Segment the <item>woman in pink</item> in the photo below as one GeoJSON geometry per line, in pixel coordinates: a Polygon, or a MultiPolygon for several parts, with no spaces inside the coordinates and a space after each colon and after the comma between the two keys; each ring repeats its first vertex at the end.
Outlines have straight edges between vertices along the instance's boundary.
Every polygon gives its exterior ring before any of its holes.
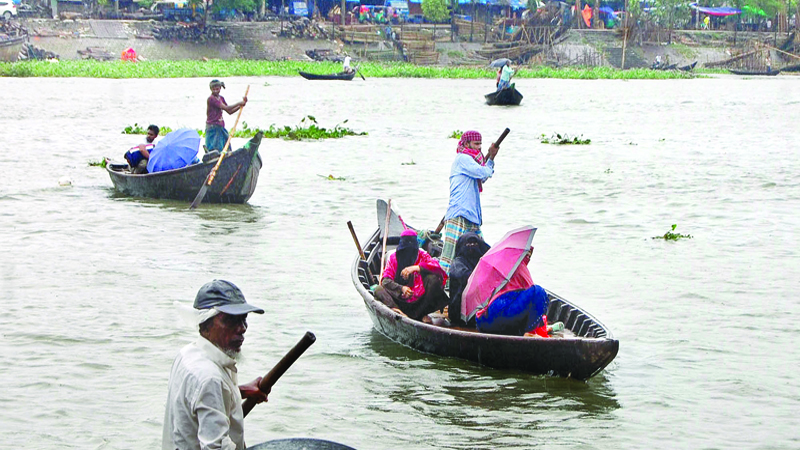
{"type": "Polygon", "coordinates": [[[449,299],[445,293],[444,288],[447,276],[436,259],[432,258],[428,253],[420,249],[417,240],[417,233],[412,230],[406,230],[401,235],[399,244],[395,252],[389,255],[387,264],[382,275],[381,285],[374,292],[375,298],[391,308],[397,308],[412,319],[419,320],[432,312],[442,309],[449,304],[449,299]]]}

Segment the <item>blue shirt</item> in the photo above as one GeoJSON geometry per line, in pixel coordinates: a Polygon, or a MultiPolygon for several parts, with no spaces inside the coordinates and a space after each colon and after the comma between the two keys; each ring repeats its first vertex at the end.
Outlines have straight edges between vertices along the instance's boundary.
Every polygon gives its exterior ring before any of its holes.
{"type": "Polygon", "coordinates": [[[493,175],[494,169],[494,161],[489,159],[483,167],[470,156],[462,153],[457,155],[451,167],[449,204],[445,217],[445,221],[460,216],[478,225],[482,225],[482,214],[480,202],[480,193],[477,181],[485,181],[493,175]]]}

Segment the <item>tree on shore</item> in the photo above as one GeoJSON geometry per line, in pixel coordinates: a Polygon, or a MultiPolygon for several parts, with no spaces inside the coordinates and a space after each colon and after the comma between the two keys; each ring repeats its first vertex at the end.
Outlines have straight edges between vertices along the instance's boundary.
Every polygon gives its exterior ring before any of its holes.
{"type": "Polygon", "coordinates": [[[449,13],[447,7],[447,0],[423,0],[421,5],[424,17],[429,21],[434,23],[433,39],[435,43],[436,23],[441,23],[446,21],[449,17],[449,13]]]}

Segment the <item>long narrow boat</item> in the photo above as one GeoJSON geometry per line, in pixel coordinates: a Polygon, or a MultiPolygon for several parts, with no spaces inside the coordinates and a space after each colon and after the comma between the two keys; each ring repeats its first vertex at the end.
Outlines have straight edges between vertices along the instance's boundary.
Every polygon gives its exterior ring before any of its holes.
{"type": "Polygon", "coordinates": [[[688,72],[693,70],[695,67],[697,63],[697,61],[694,62],[690,64],[678,67],[678,70],[684,71],[688,72]]]}
{"type": "MultiPolygon", "coordinates": [[[[374,298],[369,287],[376,284],[381,260],[382,236],[380,227],[371,237],[363,249],[367,260],[356,257],[351,272],[353,283],[361,296],[376,329],[391,340],[423,352],[468,360],[493,368],[518,370],[535,374],[545,374],[585,380],[597,374],[616,357],[620,343],[601,322],[576,305],[549,291],[550,304],[547,314],[548,323],[562,321],[566,327],[564,337],[539,338],[497,335],[481,333],[476,330],[423,323],[396,312],[374,298]]],[[[398,244],[400,235],[392,231],[397,227],[390,226],[387,241],[387,252],[398,244]]]]}
{"type": "Polygon", "coordinates": [[[349,81],[353,80],[355,75],[355,71],[349,73],[345,72],[342,72],[334,74],[325,75],[306,73],[308,72],[299,71],[299,74],[304,78],[310,80],[338,80],[349,81]]]}
{"type": "Polygon", "coordinates": [[[519,105],[523,99],[523,95],[515,89],[515,85],[512,83],[509,87],[489,94],[484,95],[487,105],[519,105]]]}
{"type": "MultiPolygon", "coordinates": [[[[190,165],[182,168],[147,174],[132,174],[127,164],[107,163],[106,168],[117,192],[131,196],[162,199],[171,199],[185,201],[193,201],[208,174],[217,162],[217,157],[206,162],[190,165]]],[[[255,191],[262,161],[258,151],[263,134],[259,132],[241,148],[230,153],[223,159],[217,172],[213,183],[209,188],[203,200],[204,203],[245,203],[255,191]]]]}
{"type": "Polygon", "coordinates": [[[750,76],[774,76],[778,75],[781,71],[781,69],[772,70],[768,71],[759,71],[739,69],[727,69],[732,73],[737,75],[750,76]]]}

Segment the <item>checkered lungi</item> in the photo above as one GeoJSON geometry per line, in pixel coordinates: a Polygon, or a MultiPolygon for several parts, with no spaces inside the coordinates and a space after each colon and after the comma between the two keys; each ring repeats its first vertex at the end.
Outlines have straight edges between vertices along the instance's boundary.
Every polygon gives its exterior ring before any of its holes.
{"type": "Polygon", "coordinates": [[[442,254],[439,260],[441,266],[449,276],[449,269],[452,261],[455,257],[455,248],[459,237],[466,232],[473,232],[483,238],[479,225],[473,223],[461,216],[458,216],[446,221],[443,233],[443,247],[442,254]]]}

